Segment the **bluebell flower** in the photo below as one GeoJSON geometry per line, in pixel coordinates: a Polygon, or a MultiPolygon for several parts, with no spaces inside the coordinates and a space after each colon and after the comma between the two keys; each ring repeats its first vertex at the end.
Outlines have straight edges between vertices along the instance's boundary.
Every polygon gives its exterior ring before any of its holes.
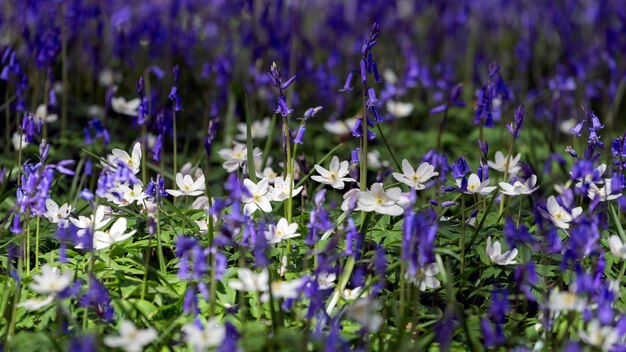
{"type": "Polygon", "coordinates": [[[507,128],[515,140],[517,138],[523,122],[525,109],[523,105],[519,105],[516,109],[514,113],[514,118],[512,122],[513,123],[507,124],[507,128]]]}
{"type": "Polygon", "coordinates": [[[93,334],[85,333],[87,334],[82,334],[75,337],[71,339],[68,348],[68,352],[95,352],[96,340],[93,334]]]}
{"type": "Polygon", "coordinates": [[[491,303],[489,309],[489,317],[494,321],[498,323],[504,323],[506,316],[510,310],[509,302],[508,297],[508,291],[505,289],[493,289],[491,296],[491,303]]]}
{"type": "Polygon", "coordinates": [[[340,89],[339,88],[339,92],[353,91],[353,87],[351,85],[354,74],[354,72],[352,71],[348,73],[344,86],[340,89]]]}
{"type": "Polygon", "coordinates": [[[516,248],[519,244],[523,243],[533,245],[538,242],[530,233],[527,227],[522,224],[517,228],[514,222],[511,218],[507,218],[505,223],[504,230],[504,237],[508,244],[511,249],[516,248]]]}
{"type": "Polygon", "coordinates": [[[114,318],[114,310],[111,304],[111,298],[108,289],[93,275],[90,280],[90,285],[88,290],[79,300],[79,304],[83,307],[93,307],[100,318],[107,322],[112,322],[114,318]]]}
{"type": "Polygon", "coordinates": [[[457,179],[462,178],[468,173],[472,170],[471,169],[468,164],[466,160],[462,157],[459,157],[454,163],[452,167],[452,176],[457,179]]]}

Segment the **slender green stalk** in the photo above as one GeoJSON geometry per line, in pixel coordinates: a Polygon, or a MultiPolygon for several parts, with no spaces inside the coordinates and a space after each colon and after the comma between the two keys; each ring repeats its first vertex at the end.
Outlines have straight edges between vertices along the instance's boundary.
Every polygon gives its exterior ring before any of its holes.
{"type": "Polygon", "coordinates": [[[436,149],[439,151],[441,150],[441,142],[443,133],[445,129],[445,125],[447,121],[448,117],[448,108],[446,107],[443,113],[443,117],[440,123],[437,139],[436,149]]]}
{"type": "Polygon", "coordinates": [[[39,267],[39,250],[40,230],[40,218],[41,217],[37,216],[36,221],[36,227],[35,246],[35,269],[36,271],[39,267]]]}
{"type": "Polygon", "coordinates": [[[266,141],[263,153],[262,161],[261,165],[260,170],[263,171],[267,165],[267,161],[269,156],[272,144],[276,122],[277,119],[276,114],[273,114],[271,120],[269,132],[266,141]]]}
{"type": "Polygon", "coordinates": [[[156,235],[157,241],[157,255],[159,263],[159,269],[161,274],[164,275],[166,274],[166,268],[163,251],[161,234],[160,219],[160,206],[157,206],[156,215],[156,225],[157,231],[156,235]]]}
{"type": "Polygon", "coordinates": [[[149,269],[150,263],[149,264],[150,258],[151,246],[152,240],[151,235],[148,240],[148,246],[144,254],[145,258],[144,263],[144,274],[142,284],[141,296],[141,300],[144,300],[146,296],[147,292],[147,286],[149,269]]]}
{"type": "MultiPolygon", "coordinates": [[[[17,310],[20,299],[21,293],[21,280],[16,280],[16,288],[14,296],[11,314],[11,318],[7,332],[6,342],[6,346],[10,347],[10,343],[14,335],[17,316],[17,310]]],[[[22,258],[20,255],[18,258],[18,267],[22,267],[22,258]]],[[[9,351],[9,349],[7,347],[7,351],[9,351]]],[[[20,278],[22,277],[20,274],[20,278]]]]}
{"type": "Polygon", "coordinates": [[[172,111],[173,138],[173,175],[176,175],[178,171],[177,164],[177,141],[176,112],[174,108],[172,111]]]}
{"type": "Polygon", "coordinates": [[[401,165],[396,158],[391,147],[390,146],[387,141],[381,127],[380,128],[380,124],[377,124],[377,128],[382,140],[384,144],[394,163],[398,170],[402,169],[401,165]]]}
{"type": "Polygon", "coordinates": [[[461,213],[462,211],[461,218],[462,222],[461,224],[462,228],[460,240],[461,260],[461,266],[460,270],[461,274],[463,274],[465,265],[465,246],[466,222],[465,218],[466,214],[465,203],[465,198],[462,194],[461,197],[461,213]]]}
{"type": "Polygon", "coordinates": [[[248,97],[246,92],[245,99],[245,104],[246,126],[246,134],[247,162],[248,176],[253,182],[257,183],[256,171],[254,159],[253,145],[252,140],[251,131],[252,119],[249,106],[249,102],[248,97]]]}
{"type": "MultiPolygon", "coordinates": [[[[95,255],[93,246],[89,252],[88,273],[88,290],[92,288],[93,282],[93,276],[94,278],[93,270],[95,262],[95,255]]],[[[93,236],[95,229],[95,222],[96,214],[99,203],[97,197],[93,207],[92,214],[93,219],[90,230],[90,235],[93,236]]],[[[89,310],[87,306],[84,309],[82,325],[82,329],[86,331],[88,320],[88,316],[89,310]]]]}

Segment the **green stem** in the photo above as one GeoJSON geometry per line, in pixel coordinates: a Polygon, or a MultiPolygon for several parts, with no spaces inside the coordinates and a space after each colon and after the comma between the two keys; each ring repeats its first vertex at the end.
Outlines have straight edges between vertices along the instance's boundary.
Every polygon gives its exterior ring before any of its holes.
{"type": "Polygon", "coordinates": [[[39,215],[36,219],[36,227],[35,246],[35,269],[36,271],[39,267],[39,249],[40,229],[40,218],[39,215]]]}
{"type": "Polygon", "coordinates": [[[177,138],[176,117],[176,112],[173,108],[172,115],[173,122],[172,120],[173,128],[173,175],[176,175],[178,171],[177,166],[177,138]]]}
{"type": "Polygon", "coordinates": [[[262,161],[261,165],[260,170],[263,171],[267,165],[267,161],[270,151],[272,144],[273,137],[276,123],[276,114],[273,114],[272,117],[269,132],[266,141],[263,153],[262,161]]]}
{"type": "Polygon", "coordinates": [[[385,146],[393,161],[398,170],[402,169],[401,165],[396,158],[391,148],[386,139],[381,127],[380,128],[380,124],[377,124],[377,128],[385,146]]]}
{"type": "Polygon", "coordinates": [[[30,213],[28,209],[25,217],[24,224],[27,230],[23,233],[25,237],[25,250],[24,254],[26,263],[26,271],[27,275],[30,275],[30,213]]]}
{"type": "Polygon", "coordinates": [[[461,202],[462,216],[461,215],[462,222],[461,227],[462,225],[462,230],[460,239],[461,261],[461,273],[462,275],[464,271],[465,261],[465,235],[466,231],[465,216],[465,198],[462,194],[461,198],[461,202]]]}
{"type": "MultiPolygon", "coordinates": [[[[7,351],[9,351],[10,343],[15,332],[15,328],[17,316],[17,310],[20,299],[21,293],[21,281],[17,279],[16,284],[16,290],[14,296],[12,309],[11,314],[11,320],[9,325],[6,340],[7,344],[7,351]]],[[[22,267],[22,258],[20,255],[18,258],[18,267],[22,267]]]]}
{"type": "Polygon", "coordinates": [[[439,152],[441,148],[441,142],[442,136],[444,131],[448,116],[448,109],[447,106],[443,113],[443,117],[440,124],[439,129],[436,148],[439,152]]]}
{"type": "Polygon", "coordinates": [[[157,231],[156,235],[157,241],[157,255],[159,263],[159,267],[161,275],[165,275],[166,273],[166,268],[163,251],[161,234],[160,221],[160,206],[157,206],[156,215],[156,223],[157,231]]]}
{"type": "Polygon", "coordinates": [[[152,240],[151,235],[148,240],[148,246],[145,252],[144,269],[144,275],[142,283],[141,298],[142,302],[145,298],[147,293],[147,287],[149,268],[150,263],[149,262],[150,259],[151,245],[152,240]]]}
{"type": "MultiPolygon", "coordinates": [[[[93,284],[93,269],[95,261],[95,255],[93,246],[89,252],[88,275],[88,290],[90,290],[93,284]]],[[[90,230],[90,234],[92,237],[95,232],[95,222],[96,214],[99,203],[97,196],[93,207],[92,214],[92,219],[93,219],[90,230]]],[[[88,320],[88,316],[89,310],[86,306],[83,313],[82,329],[86,331],[88,320]]],[[[93,239],[92,241],[92,247],[93,245],[93,239]]]]}
{"type": "Polygon", "coordinates": [[[245,99],[245,104],[246,126],[246,137],[247,159],[247,166],[248,176],[253,182],[257,183],[256,171],[254,159],[253,145],[252,141],[251,130],[252,119],[250,111],[249,102],[248,97],[246,92],[245,99]]]}

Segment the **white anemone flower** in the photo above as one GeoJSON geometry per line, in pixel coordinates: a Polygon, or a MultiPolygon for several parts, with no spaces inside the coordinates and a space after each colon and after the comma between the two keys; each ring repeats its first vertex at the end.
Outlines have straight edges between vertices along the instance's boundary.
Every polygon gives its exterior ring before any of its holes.
{"type": "Polygon", "coordinates": [[[352,178],[346,177],[349,173],[349,162],[345,161],[339,162],[339,158],[335,155],[332,159],[328,170],[318,165],[314,166],[316,170],[320,175],[310,176],[315,181],[323,184],[327,184],[336,189],[342,189],[346,186],[344,182],[357,182],[352,178]]]}
{"type": "Polygon", "coordinates": [[[491,237],[489,236],[487,240],[486,252],[491,261],[495,264],[500,265],[510,265],[518,263],[513,259],[518,255],[518,250],[515,248],[509,251],[502,253],[501,248],[499,241],[495,241],[492,246],[491,237]]]}
{"type": "Polygon", "coordinates": [[[120,149],[114,148],[111,153],[107,158],[108,164],[113,167],[116,167],[120,161],[123,163],[135,174],[139,173],[141,165],[142,152],[141,148],[141,144],[138,142],[133,146],[132,155],[130,155],[125,151],[120,149]]]}
{"type": "Polygon", "coordinates": [[[373,169],[379,169],[383,167],[389,167],[389,161],[387,160],[383,160],[381,155],[379,151],[377,149],[367,153],[367,162],[368,168],[373,169]]]}
{"type": "Polygon", "coordinates": [[[158,337],[157,332],[155,328],[139,329],[131,322],[127,320],[120,321],[119,336],[106,336],[104,339],[104,344],[109,347],[114,348],[120,348],[127,352],[139,352],[143,350],[145,346],[146,346],[153,342],[158,337]]]}
{"type": "Polygon", "coordinates": [[[251,216],[257,209],[261,209],[262,211],[267,213],[272,211],[270,200],[272,196],[272,192],[271,192],[268,179],[264,178],[257,183],[256,184],[249,179],[244,179],[243,183],[250,194],[250,196],[244,195],[242,200],[244,204],[244,213],[251,216]]]}
{"type": "Polygon", "coordinates": [[[396,118],[403,118],[408,116],[412,113],[414,109],[414,105],[412,103],[396,102],[392,100],[388,100],[386,103],[386,110],[392,115],[396,118]]]}
{"type": "Polygon", "coordinates": [[[383,324],[384,320],[382,316],[379,312],[380,306],[379,302],[368,298],[360,298],[350,305],[347,310],[347,316],[361,324],[370,332],[377,332],[383,324]]]}
{"type": "MultiPolygon", "coordinates": [[[[468,176],[467,182],[467,190],[464,191],[464,193],[469,194],[474,194],[487,195],[494,191],[498,187],[494,186],[488,186],[490,181],[491,180],[487,179],[481,182],[479,176],[473,173],[468,176]]],[[[456,184],[460,189],[462,185],[462,179],[457,179],[456,184]]]]}
{"type": "MultiPolygon", "coordinates": [[[[583,178],[580,178],[575,181],[577,181],[575,185],[575,187],[579,187],[577,188],[583,187],[584,184],[588,184],[593,182],[594,178],[595,178],[599,179],[598,183],[602,183],[603,179],[602,177],[606,171],[607,167],[607,165],[603,163],[593,169],[593,173],[586,175],[583,180],[583,178]]],[[[570,174],[571,176],[571,171],[570,174]]]]}
{"type": "Polygon", "coordinates": [[[564,229],[569,229],[569,223],[572,221],[582,213],[582,207],[577,207],[572,209],[571,213],[559,204],[554,196],[550,196],[547,201],[547,210],[539,209],[541,214],[546,218],[550,220],[557,227],[564,229]]]}
{"type": "Polygon", "coordinates": [[[337,276],[335,273],[323,272],[318,274],[317,278],[318,286],[320,290],[324,290],[329,289],[335,286],[335,283],[337,276]]]}
{"type": "Polygon", "coordinates": [[[395,216],[403,214],[405,208],[408,204],[404,198],[401,189],[398,187],[393,187],[385,190],[382,183],[374,183],[368,191],[359,192],[357,198],[357,210],[360,210],[368,212],[375,212],[381,214],[395,216]]]}
{"type": "Polygon", "coordinates": [[[280,175],[276,172],[270,166],[266,166],[262,172],[258,171],[256,173],[257,177],[260,178],[266,178],[269,180],[270,184],[273,184],[275,179],[279,177],[280,175]]]}
{"type": "Polygon", "coordinates": [[[22,133],[18,132],[14,132],[12,136],[12,137],[11,141],[15,151],[19,151],[23,149],[29,144],[26,140],[26,135],[22,133]]]}
{"type": "Polygon", "coordinates": [[[611,187],[612,182],[610,178],[604,179],[604,185],[597,185],[594,183],[590,183],[588,191],[588,197],[592,200],[599,196],[599,200],[603,202],[616,199],[622,196],[622,193],[612,193],[612,185],[611,187]]]}
{"type": "Polygon", "coordinates": [[[291,196],[292,198],[299,194],[302,190],[303,186],[297,187],[299,188],[294,188],[294,183],[291,179],[291,175],[287,175],[284,179],[281,177],[276,177],[273,179],[274,185],[271,191],[271,201],[283,201],[289,198],[290,186],[291,188],[291,196]]]}
{"type": "Polygon", "coordinates": [[[231,280],[228,285],[233,289],[238,291],[259,292],[264,292],[269,290],[269,273],[266,269],[257,274],[246,268],[239,268],[237,272],[238,276],[238,280],[231,280]]]}
{"type": "Polygon", "coordinates": [[[613,235],[609,237],[608,242],[610,250],[613,256],[617,258],[626,259],[626,247],[619,236],[615,235],[613,235]]]}
{"type": "Polygon", "coordinates": [[[332,134],[337,135],[345,135],[351,133],[352,127],[353,129],[358,119],[354,118],[349,118],[345,120],[338,120],[331,122],[324,122],[323,126],[326,130],[332,134]]]}
{"type": "Polygon", "coordinates": [[[34,113],[35,118],[44,122],[45,123],[50,123],[58,120],[58,115],[54,114],[48,114],[48,110],[46,105],[45,104],[41,104],[36,108],[35,115],[34,113]]]}
{"type": "Polygon", "coordinates": [[[359,286],[351,289],[349,288],[344,289],[342,293],[342,298],[348,301],[354,300],[361,296],[364,292],[364,291],[363,287],[359,286]]]}
{"type": "Polygon", "coordinates": [[[62,273],[59,269],[48,264],[42,266],[41,273],[32,277],[34,281],[29,286],[33,291],[42,294],[55,295],[66,289],[71,284],[74,273],[70,269],[62,273]]]}
{"type": "Polygon", "coordinates": [[[298,224],[294,222],[294,223],[289,224],[286,218],[281,218],[276,225],[271,224],[268,231],[265,231],[265,237],[269,243],[275,244],[280,242],[283,240],[300,236],[302,234],[297,233],[298,229],[298,224]]]}
{"type": "MultiPolygon", "coordinates": [[[[268,136],[271,123],[271,118],[264,118],[263,120],[257,121],[253,121],[251,125],[251,139],[256,139],[265,138],[268,136]]],[[[239,130],[239,134],[235,136],[235,139],[242,141],[247,141],[247,127],[246,123],[237,123],[237,129],[239,130]]]]}
{"type": "Polygon", "coordinates": [[[55,201],[51,199],[47,199],[45,203],[46,211],[43,215],[52,223],[58,223],[63,221],[67,219],[72,211],[72,207],[70,204],[66,203],[59,207],[59,206],[55,201]]]}
{"type": "Polygon", "coordinates": [[[526,181],[522,183],[521,181],[516,181],[512,184],[505,182],[500,182],[499,185],[503,194],[510,196],[527,195],[532,193],[540,187],[536,186],[537,179],[536,175],[532,174],[526,181]]]}
{"type": "Polygon", "coordinates": [[[603,351],[610,351],[615,344],[619,342],[619,334],[617,329],[609,325],[603,327],[597,319],[593,319],[588,324],[586,330],[579,331],[580,339],[588,345],[600,348],[603,351]]]}
{"type": "Polygon", "coordinates": [[[425,183],[433,177],[440,175],[435,171],[435,167],[426,162],[422,163],[415,171],[410,163],[405,159],[402,162],[402,173],[393,173],[393,177],[398,181],[407,185],[416,190],[423,190],[425,187],[424,183],[425,183]]]}
{"type": "Polygon", "coordinates": [[[121,217],[106,231],[96,231],[93,238],[94,242],[94,249],[99,250],[104,249],[109,247],[115,243],[123,241],[131,237],[137,230],[133,230],[129,232],[126,232],[127,228],[127,222],[126,218],[121,217]]]}
{"type": "Polygon", "coordinates": [[[203,328],[199,328],[196,324],[192,323],[185,324],[181,329],[185,336],[185,342],[191,346],[195,352],[205,351],[209,348],[221,345],[226,335],[225,327],[218,323],[217,319],[213,318],[207,322],[203,328]]]}
{"type": "Polygon", "coordinates": [[[181,167],[180,171],[183,175],[191,175],[194,180],[199,178],[199,177],[203,175],[202,169],[199,167],[194,167],[192,163],[188,162],[181,167]]]}
{"type": "Polygon", "coordinates": [[[548,307],[552,312],[571,311],[580,311],[584,310],[587,305],[584,300],[580,297],[574,292],[568,291],[560,291],[556,289],[551,292],[549,298],[548,307]]]}
{"type": "Polygon", "coordinates": [[[143,205],[143,200],[147,198],[147,196],[143,190],[143,184],[140,182],[130,186],[127,184],[121,184],[116,187],[110,192],[106,196],[107,200],[111,201],[111,202],[121,206],[126,206],[135,203],[139,205],[143,205]]]}
{"type": "MultiPolygon", "coordinates": [[[[247,163],[247,149],[245,145],[236,143],[232,149],[228,148],[225,148],[219,151],[218,153],[221,158],[225,160],[222,165],[224,169],[228,172],[233,172],[247,163]]],[[[253,157],[256,165],[261,165],[262,152],[257,148],[253,148],[253,157]]]]}
{"type": "Polygon", "coordinates": [[[419,287],[420,291],[425,291],[428,289],[435,289],[441,286],[441,282],[436,278],[436,275],[439,274],[439,269],[436,263],[432,263],[423,268],[419,268],[416,274],[412,276],[409,272],[405,272],[405,278],[408,282],[413,284],[419,287]]]}
{"type": "Polygon", "coordinates": [[[111,108],[116,112],[120,114],[131,116],[138,116],[138,111],[141,101],[139,98],[135,98],[128,101],[123,97],[113,97],[111,100],[111,108]]]}
{"type": "MultiPolygon", "coordinates": [[[[491,168],[504,173],[506,166],[506,156],[500,151],[495,152],[495,161],[488,161],[488,166],[491,168]]],[[[518,165],[522,154],[518,154],[514,157],[511,157],[509,161],[508,170],[508,175],[512,176],[516,174],[521,170],[521,166],[518,165]]]]}
{"type": "Polygon", "coordinates": [[[53,302],[55,296],[53,295],[48,295],[48,296],[32,298],[20,303],[18,306],[24,308],[29,311],[39,310],[40,309],[47,306],[53,302]]]}
{"type": "Polygon", "coordinates": [[[184,196],[198,196],[204,193],[205,187],[205,178],[203,174],[194,181],[191,175],[184,175],[184,177],[182,173],[177,173],[176,178],[176,183],[179,189],[180,190],[175,190],[169,189],[165,191],[175,197],[184,196]]]}
{"type": "MultiPolygon", "coordinates": [[[[301,278],[295,279],[288,281],[275,281],[271,283],[272,293],[273,300],[274,299],[280,298],[285,299],[295,299],[300,295],[302,287],[306,284],[307,278],[302,276],[301,278]]],[[[266,303],[269,299],[269,293],[266,293],[261,296],[261,300],[266,303]]]]}
{"type": "Polygon", "coordinates": [[[110,208],[101,205],[96,208],[95,216],[91,214],[89,217],[83,216],[78,216],[78,218],[70,218],[70,220],[74,225],[80,229],[77,233],[79,237],[83,236],[87,231],[93,229],[94,230],[98,230],[105,226],[109,223],[111,219],[110,212],[110,208]]]}

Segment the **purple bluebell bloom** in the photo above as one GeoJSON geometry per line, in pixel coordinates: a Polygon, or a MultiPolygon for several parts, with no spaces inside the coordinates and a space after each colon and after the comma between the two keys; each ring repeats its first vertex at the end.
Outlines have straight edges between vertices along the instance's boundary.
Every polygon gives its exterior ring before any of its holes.
{"type": "Polygon", "coordinates": [[[466,174],[470,172],[471,170],[467,162],[463,157],[459,157],[454,163],[452,167],[452,176],[456,179],[463,178],[466,174]]]}

